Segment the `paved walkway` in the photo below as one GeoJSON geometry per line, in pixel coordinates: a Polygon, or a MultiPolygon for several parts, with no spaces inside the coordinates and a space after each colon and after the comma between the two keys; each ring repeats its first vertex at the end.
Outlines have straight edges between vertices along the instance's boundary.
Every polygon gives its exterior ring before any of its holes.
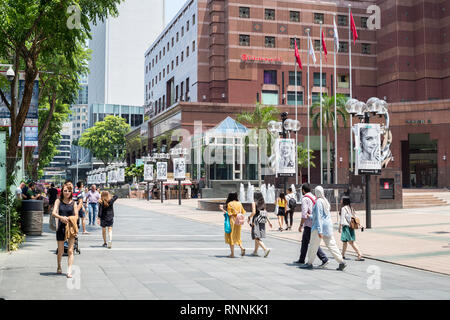
{"type": "MultiPolygon", "coordinates": [[[[48,216],[45,217],[44,232],[41,237],[29,237],[21,249],[11,254],[0,254],[0,299],[58,299],[81,300],[104,299],[131,299],[242,300],[274,299],[278,300],[305,299],[450,299],[450,280],[449,276],[369,259],[363,262],[349,261],[344,272],[336,271],[337,262],[332,259],[326,269],[302,270],[292,263],[299,253],[298,233],[279,233],[273,230],[265,242],[272,250],[268,258],[246,256],[242,258],[228,259],[229,249],[224,242],[222,218],[221,214],[196,210],[194,201],[187,202],[181,208],[172,203],[161,204],[155,201],[150,203],[140,200],[121,199],[117,201],[112,250],[103,248],[100,227],[89,227],[90,235],[80,235],[81,255],[75,255],[74,278],[68,279],[63,275],[56,275],[55,234],[48,229],[48,216]]],[[[241,237],[249,254],[254,244],[246,227],[241,237]]],[[[63,257],[63,272],[67,272],[67,258],[63,257]]]]}
{"type": "MultiPolygon", "coordinates": [[[[365,257],[399,264],[450,275],[450,206],[441,206],[437,207],[391,210],[372,210],[372,228],[356,234],[356,240],[365,257]]],[[[178,200],[168,200],[163,204],[158,200],[121,199],[119,203],[140,208],[177,216],[192,220],[210,223],[216,225],[223,225],[223,217],[220,212],[197,210],[197,199],[183,200],[181,209],[178,205],[178,200]]],[[[268,232],[268,236],[283,239],[299,242],[302,235],[297,231],[299,223],[299,213],[295,213],[294,219],[295,223],[292,231],[277,232],[278,226],[275,213],[270,216],[274,229],[268,232]]],[[[365,211],[357,211],[363,225],[365,225],[365,211]]],[[[335,230],[335,238],[341,248],[340,235],[337,231],[337,224],[335,230]]],[[[333,212],[333,221],[337,222],[337,213],[333,212]]],[[[349,246],[348,252],[355,254],[352,248],[349,246]]],[[[244,229],[251,230],[246,223],[244,229]]]]}

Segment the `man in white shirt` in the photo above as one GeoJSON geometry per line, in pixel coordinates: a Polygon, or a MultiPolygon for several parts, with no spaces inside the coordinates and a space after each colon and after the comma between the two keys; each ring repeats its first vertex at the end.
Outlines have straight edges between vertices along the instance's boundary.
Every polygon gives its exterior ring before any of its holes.
{"type": "Polygon", "coordinates": [[[18,199],[22,199],[22,190],[25,186],[25,182],[22,181],[19,186],[19,188],[18,186],[15,193],[16,193],[17,200],[18,199]]]}

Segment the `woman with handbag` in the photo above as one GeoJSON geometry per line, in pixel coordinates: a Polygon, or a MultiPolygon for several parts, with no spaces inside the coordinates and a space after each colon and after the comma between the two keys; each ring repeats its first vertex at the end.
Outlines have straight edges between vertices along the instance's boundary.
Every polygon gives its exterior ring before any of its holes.
{"type": "Polygon", "coordinates": [[[264,257],[267,257],[270,252],[270,249],[267,249],[261,239],[265,237],[265,227],[266,223],[269,223],[270,227],[273,227],[270,221],[267,216],[267,212],[265,206],[265,202],[261,192],[259,192],[254,194],[255,200],[252,204],[252,214],[248,218],[248,222],[252,228],[251,235],[253,240],[255,240],[255,247],[254,252],[250,255],[254,256],[258,256],[258,250],[260,246],[264,251],[264,257]]]}
{"type": "Polygon", "coordinates": [[[279,226],[279,231],[283,231],[284,220],[286,213],[286,211],[287,201],[284,193],[280,193],[279,197],[277,199],[277,206],[278,210],[277,215],[279,226]]]}
{"type": "Polygon", "coordinates": [[[241,256],[245,256],[245,249],[242,245],[241,234],[241,228],[245,220],[245,211],[242,205],[238,200],[237,193],[230,193],[226,201],[226,208],[227,208],[226,212],[221,204],[219,207],[224,213],[227,212],[230,218],[231,232],[227,234],[225,232],[225,243],[229,244],[231,253],[228,257],[230,258],[234,258],[234,246],[237,245],[241,248],[241,256]]]}
{"type": "MultiPolygon", "coordinates": [[[[58,223],[56,233],[58,247],[57,258],[57,274],[62,274],[61,261],[64,250],[64,244],[66,237],[66,229],[68,226],[70,217],[75,216],[78,221],[78,207],[73,200],[72,192],[73,190],[72,184],[66,183],[63,187],[61,193],[60,198],[56,200],[53,209],[52,215],[58,219],[58,223]]],[[[72,235],[68,240],[68,261],[67,278],[72,278],[71,271],[74,259],[74,244],[76,235],[72,235]]]]}
{"type": "Polygon", "coordinates": [[[355,233],[354,228],[358,229],[358,223],[356,223],[356,215],[354,210],[351,206],[351,202],[349,197],[345,196],[342,201],[343,206],[340,211],[340,217],[341,215],[339,226],[339,233],[341,233],[341,240],[343,243],[342,256],[344,260],[349,260],[345,257],[345,253],[347,249],[347,242],[351,245],[357,254],[357,258],[356,261],[363,261],[365,260],[362,255],[358,247],[355,242],[355,233]],[[353,223],[351,222],[353,218],[353,223]]]}

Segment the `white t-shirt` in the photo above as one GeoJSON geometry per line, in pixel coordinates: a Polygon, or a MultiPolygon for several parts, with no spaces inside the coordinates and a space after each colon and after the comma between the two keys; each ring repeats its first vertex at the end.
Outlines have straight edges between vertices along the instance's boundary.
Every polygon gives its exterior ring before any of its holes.
{"type": "Polygon", "coordinates": [[[351,210],[349,206],[344,206],[341,211],[340,225],[345,226],[350,226],[351,218],[352,218],[352,214],[351,210]]]}

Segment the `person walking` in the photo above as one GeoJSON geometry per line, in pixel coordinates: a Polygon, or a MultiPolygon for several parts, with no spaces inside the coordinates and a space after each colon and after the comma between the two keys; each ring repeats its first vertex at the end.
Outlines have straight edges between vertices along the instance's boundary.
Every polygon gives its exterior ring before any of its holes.
{"type": "Polygon", "coordinates": [[[74,245],[76,234],[71,233],[67,239],[66,234],[66,230],[70,224],[74,225],[76,228],[76,222],[78,219],[78,207],[73,199],[72,192],[72,186],[68,184],[63,185],[63,186],[60,198],[55,201],[52,214],[58,220],[56,235],[58,247],[57,258],[57,274],[62,274],[61,261],[64,250],[64,244],[65,240],[68,240],[68,261],[67,278],[72,278],[72,267],[74,260],[74,245]]]}
{"type": "Polygon", "coordinates": [[[279,226],[279,231],[283,231],[283,227],[284,223],[283,221],[285,217],[286,213],[286,209],[287,203],[284,193],[280,193],[280,195],[277,199],[277,204],[278,210],[277,215],[279,226]]]}
{"type": "Polygon", "coordinates": [[[330,212],[331,206],[327,199],[325,197],[323,187],[317,186],[315,189],[315,194],[317,198],[316,204],[313,208],[313,224],[311,230],[311,241],[308,253],[308,262],[300,268],[312,269],[316,254],[322,240],[323,240],[325,244],[332,254],[334,258],[339,264],[338,270],[342,271],[346,266],[346,264],[342,258],[341,252],[339,250],[333,235],[333,225],[330,212]]]}
{"type": "Polygon", "coordinates": [[[363,261],[365,260],[362,255],[358,247],[355,242],[355,231],[350,227],[351,219],[356,215],[354,210],[351,206],[351,202],[349,197],[345,196],[342,200],[343,207],[341,208],[340,213],[339,233],[341,233],[341,241],[343,242],[342,257],[344,260],[348,260],[345,257],[345,253],[347,249],[347,244],[349,243],[357,254],[357,258],[356,261],[363,261]]]}
{"type": "Polygon", "coordinates": [[[230,193],[226,201],[226,206],[227,210],[225,210],[221,204],[219,207],[224,213],[228,213],[230,218],[231,232],[230,234],[225,233],[225,243],[229,244],[231,253],[228,257],[230,258],[234,258],[234,246],[237,245],[241,248],[241,256],[245,256],[245,249],[242,245],[241,234],[241,227],[245,220],[245,216],[242,222],[243,214],[244,216],[246,212],[241,204],[238,200],[238,196],[237,193],[230,193]]]}
{"type": "Polygon", "coordinates": [[[49,201],[49,212],[53,212],[53,208],[56,201],[58,197],[58,192],[56,188],[55,187],[54,183],[51,183],[50,187],[47,191],[47,193],[49,201]]]}
{"type": "Polygon", "coordinates": [[[87,234],[90,232],[87,232],[85,223],[86,211],[86,207],[84,206],[83,195],[84,186],[82,182],[78,181],[77,183],[77,187],[73,193],[73,199],[78,206],[80,222],[83,230],[83,234],[87,234]]]}
{"type": "Polygon", "coordinates": [[[285,220],[287,226],[285,230],[291,230],[292,228],[294,211],[297,203],[296,200],[296,194],[293,192],[292,188],[288,188],[287,193],[287,195],[285,196],[287,203],[286,209],[285,220]]]}
{"type": "Polygon", "coordinates": [[[97,214],[98,210],[98,202],[100,198],[100,194],[96,189],[96,185],[92,185],[90,190],[87,196],[87,201],[89,205],[89,225],[95,225],[95,218],[97,214]]]}
{"type": "Polygon", "coordinates": [[[258,193],[260,192],[254,194],[255,200],[252,204],[252,214],[248,218],[248,224],[252,227],[251,234],[253,240],[255,240],[255,247],[254,252],[250,255],[254,256],[258,256],[258,250],[260,246],[264,251],[264,257],[268,256],[270,252],[270,249],[267,249],[261,239],[266,237],[265,233],[265,229],[266,223],[270,223],[269,224],[272,229],[272,224],[268,218],[264,199],[262,193],[258,193]]]}
{"type": "MultiPolygon", "coordinates": [[[[306,183],[302,185],[302,195],[303,195],[301,204],[302,216],[300,224],[298,231],[302,233],[303,231],[301,245],[300,256],[298,260],[294,262],[302,265],[305,264],[305,260],[310,242],[311,234],[311,230],[313,222],[312,219],[312,211],[317,199],[311,192],[310,185],[306,183]]],[[[328,259],[326,255],[323,251],[319,246],[317,250],[317,255],[322,262],[321,267],[325,267],[328,263],[328,259]]]]}
{"type": "Polygon", "coordinates": [[[114,210],[113,206],[114,202],[119,198],[115,195],[111,197],[111,194],[107,191],[102,191],[101,198],[98,202],[98,223],[102,228],[102,234],[104,242],[103,247],[108,247],[110,250],[112,246],[112,230],[114,219],[114,210]],[[109,242],[106,241],[106,228],[108,228],[108,232],[109,242]]]}

